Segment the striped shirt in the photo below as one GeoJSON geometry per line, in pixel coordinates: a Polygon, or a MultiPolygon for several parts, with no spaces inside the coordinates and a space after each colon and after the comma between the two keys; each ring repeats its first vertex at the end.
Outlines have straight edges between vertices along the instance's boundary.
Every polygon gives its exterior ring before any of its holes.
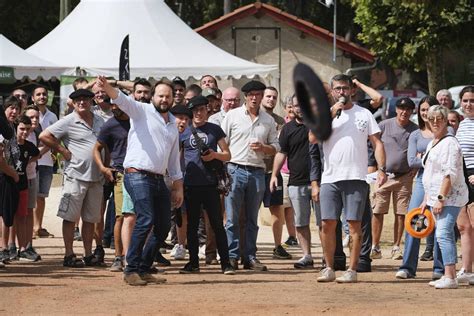
{"type": "Polygon", "coordinates": [[[468,169],[474,168],[474,119],[465,118],[460,124],[457,132],[456,136],[460,144],[465,162],[468,169]]]}

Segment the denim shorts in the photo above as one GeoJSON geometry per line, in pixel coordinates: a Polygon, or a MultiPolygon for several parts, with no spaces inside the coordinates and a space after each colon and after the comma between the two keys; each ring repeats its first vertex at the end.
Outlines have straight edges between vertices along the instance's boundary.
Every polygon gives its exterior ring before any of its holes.
{"type": "Polygon", "coordinates": [[[320,196],[321,216],[322,220],[336,220],[340,218],[342,209],[344,209],[346,220],[351,221],[361,221],[366,205],[368,187],[366,182],[361,180],[346,180],[344,181],[340,181],[333,183],[325,183],[321,185],[320,196]]]}
{"type": "Polygon", "coordinates": [[[294,210],[295,218],[295,227],[302,227],[310,225],[311,205],[311,187],[308,185],[303,185],[299,186],[289,186],[288,189],[290,201],[292,206],[294,210]]]}
{"type": "Polygon", "coordinates": [[[48,197],[53,177],[53,167],[51,166],[45,166],[41,165],[39,166],[38,167],[38,177],[37,175],[38,183],[38,192],[37,196],[40,197],[48,197]]]}

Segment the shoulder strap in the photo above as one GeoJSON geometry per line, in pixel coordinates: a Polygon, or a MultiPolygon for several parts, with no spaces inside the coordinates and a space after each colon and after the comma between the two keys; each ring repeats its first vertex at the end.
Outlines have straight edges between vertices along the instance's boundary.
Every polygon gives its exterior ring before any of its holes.
{"type": "Polygon", "coordinates": [[[428,152],[424,155],[422,163],[423,163],[424,166],[426,162],[429,155],[430,151],[444,139],[448,137],[456,137],[450,134],[447,134],[441,138],[436,144],[432,146],[428,152]]]}

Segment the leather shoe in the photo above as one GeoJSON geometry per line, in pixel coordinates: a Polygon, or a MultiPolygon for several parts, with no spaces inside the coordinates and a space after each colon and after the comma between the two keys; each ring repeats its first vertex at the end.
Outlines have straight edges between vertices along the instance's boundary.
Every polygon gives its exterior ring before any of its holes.
{"type": "Polygon", "coordinates": [[[260,262],[259,260],[255,259],[254,259],[244,263],[244,269],[247,269],[257,271],[267,271],[267,267],[261,263],[260,262]]]}

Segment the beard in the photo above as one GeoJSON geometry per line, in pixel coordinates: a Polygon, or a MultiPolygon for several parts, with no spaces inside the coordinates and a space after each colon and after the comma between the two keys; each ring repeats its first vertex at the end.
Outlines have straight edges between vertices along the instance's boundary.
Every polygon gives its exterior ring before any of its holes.
{"type": "Polygon", "coordinates": [[[150,103],[150,101],[151,99],[144,97],[140,97],[138,101],[144,103],[150,103]]]}
{"type": "Polygon", "coordinates": [[[160,113],[167,113],[171,107],[171,105],[156,105],[154,104],[155,109],[160,113]]]}

